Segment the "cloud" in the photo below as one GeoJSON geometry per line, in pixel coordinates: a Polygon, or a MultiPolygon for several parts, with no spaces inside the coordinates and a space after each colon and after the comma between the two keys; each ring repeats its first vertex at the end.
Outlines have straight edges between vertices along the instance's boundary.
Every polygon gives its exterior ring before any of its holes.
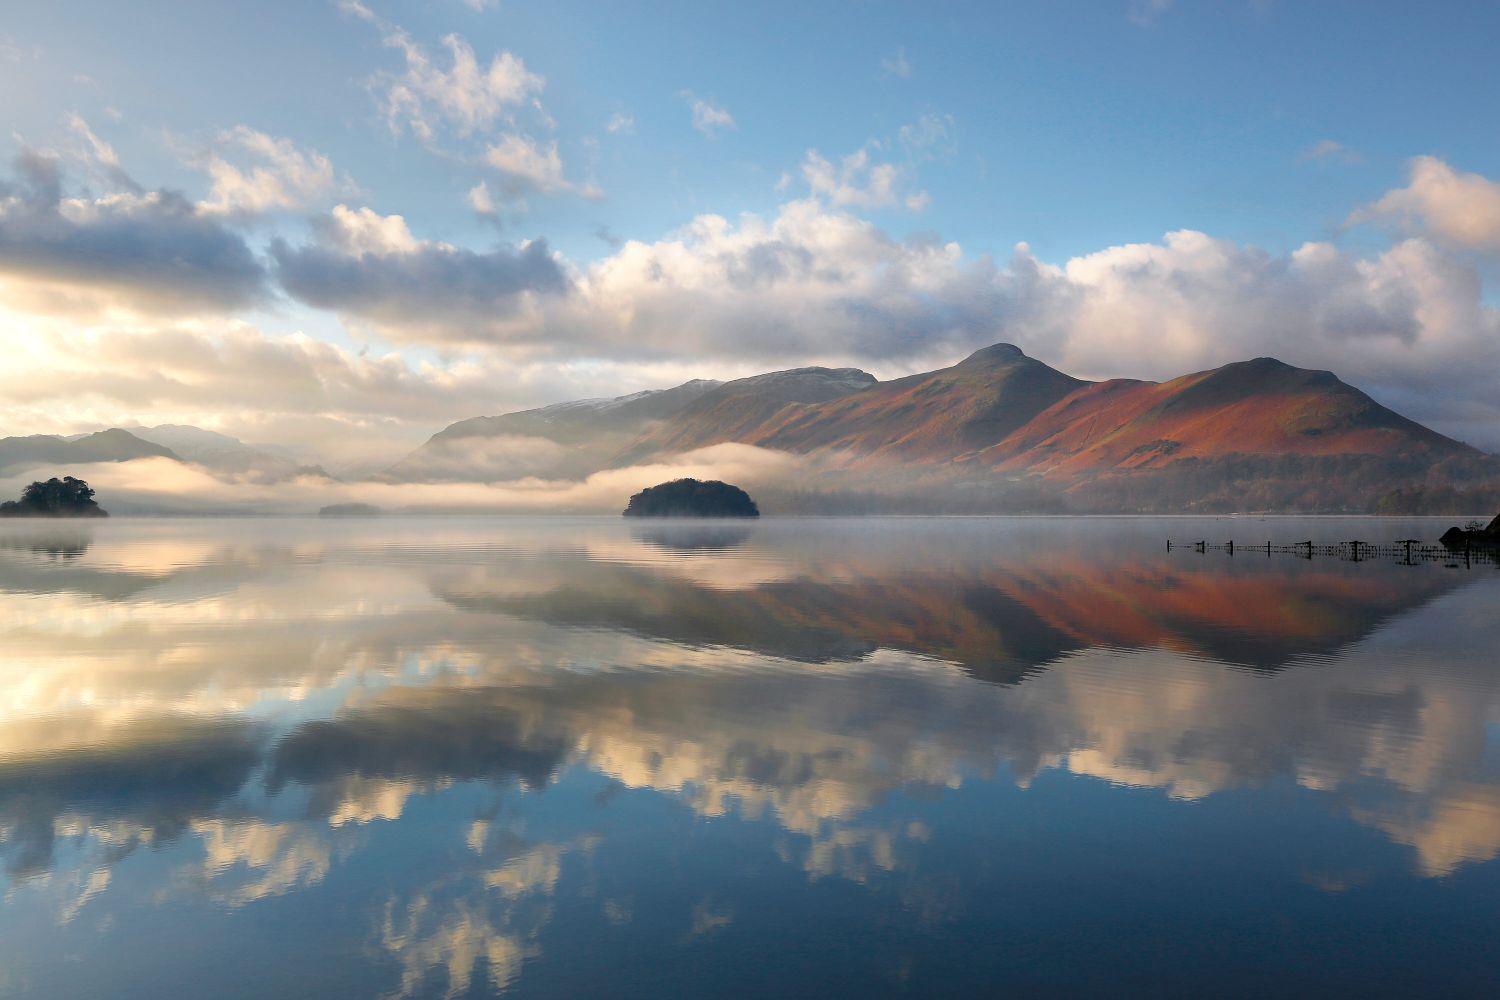
{"type": "Polygon", "coordinates": [[[500,140],[486,148],[484,161],[503,175],[502,189],[512,198],[535,192],[545,194],[572,192],[594,199],[602,197],[602,192],[592,183],[577,184],[566,179],[556,140],[543,145],[530,137],[519,133],[505,133],[500,140]]]}
{"type": "Polygon", "coordinates": [[[684,91],[682,95],[689,105],[691,112],[692,127],[707,137],[714,138],[719,129],[734,129],[738,127],[731,114],[723,107],[704,99],[695,97],[692,93],[684,91]]]}
{"type": "Polygon", "coordinates": [[[635,120],[633,116],[624,112],[617,112],[611,116],[606,125],[606,131],[612,134],[633,134],[635,127],[635,120]]]}
{"type": "Polygon", "coordinates": [[[414,238],[401,216],[381,216],[367,208],[354,210],[340,204],[327,216],[314,221],[313,241],[296,247],[278,237],[269,247],[277,278],[287,292],[307,305],[334,310],[348,321],[366,321],[394,340],[470,344],[526,338],[536,327],[524,321],[539,298],[566,296],[571,286],[570,277],[542,240],[482,252],[414,238]]]}
{"type": "Polygon", "coordinates": [[[213,182],[208,199],[199,204],[200,210],[210,215],[253,216],[273,211],[303,209],[331,196],[339,186],[330,160],[319,152],[299,150],[289,139],[275,137],[241,125],[219,134],[217,150],[208,157],[204,165],[213,182]],[[247,167],[237,166],[226,158],[233,153],[247,154],[256,163],[247,167]]]}
{"type": "Polygon", "coordinates": [[[375,82],[384,89],[383,106],[392,132],[407,128],[424,141],[434,140],[439,123],[447,123],[466,136],[510,119],[515,110],[534,101],[545,85],[544,77],[529,71],[521,59],[507,50],[494,55],[486,66],[480,63],[470,43],[454,32],[441,39],[449,57],[446,68],[403,29],[382,19],[356,0],[344,0],[340,9],[370,23],[381,31],[383,44],[402,53],[405,64],[404,72],[379,76],[375,82]]]}
{"type": "Polygon", "coordinates": [[[872,162],[868,146],[843,157],[837,166],[821,156],[816,150],[808,150],[802,166],[802,173],[814,195],[823,198],[838,207],[881,208],[900,204],[913,211],[919,210],[928,204],[929,197],[925,192],[917,191],[902,195],[898,191],[906,177],[902,168],[893,164],[872,162]]]}
{"type": "Polygon", "coordinates": [[[1419,156],[1410,161],[1408,186],[1389,191],[1377,201],[1354,212],[1347,221],[1351,224],[1390,219],[1416,226],[1434,238],[1465,249],[1492,251],[1500,250],[1500,183],[1476,173],[1460,173],[1436,156],[1419,156]]]}
{"type": "Polygon", "coordinates": [[[501,225],[500,217],[487,183],[483,180],[467,191],[465,201],[480,219],[489,222],[497,227],[501,225]]]}
{"type": "Polygon", "coordinates": [[[883,75],[905,79],[910,77],[912,69],[907,57],[905,48],[900,46],[895,53],[882,59],[881,67],[883,75]]]}
{"type": "MultiPolygon", "coordinates": [[[[17,182],[0,186],[0,283],[6,283],[9,307],[55,312],[94,312],[116,307],[171,313],[235,310],[257,304],[265,293],[263,267],[242,237],[174,191],[118,191],[94,197],[65,197],[63,172],[58,158],[24,146],[16,160],[17,182]]],[[[101,155],[114,155],[106,146],[101,155]]]]}
{"type": "Polygon", "coordinates": [[[913,159],[926,160],[951,158],[957,151],[956,123],[953,115],[925,112],[916,122],[900,126],[896,139],[913,159]]]}
{"type": "Polygon", "coordinates": [[[1330,369],[1402,412],[1472,440],[1491,437],[1500,411],[1483,385],[1500,360],[1500,312],[1483,302],[1478,274],[1425,240],[1411,238],[1371,257],[1352,256],[1327,243],[1307,243],[1285,256],[1191,231],[1169,232],[1162,243],[1115,246],[1054,267],[1036,260],[1023,244],[998,282],[1007,329],[1041,356],[1072,372],[1096,377],[1126,375],[1161,378],[1260,355],[1272,355],[1302,367],[1330,369]]]}
{"type": "Polygon", "coordinates": [[[576,295],[542,311],[551,343],[602,356],[699,357],[711,376],[711,358],[742,358],[782,366],[820,361],[865,363],[888,375],[948,363],[979,346],[1006,339],[1062,369],[1085,376],[1165,378],[1255,356],[1272,355],[1305,367],[1331,369],[1405,413],[1475,442],[1493,444],[1500,406],[1493,398],[1491,374],[1500,364],[1500,311],[1484,302],[1478,273],[1425,239],[1408,239],[1372,256],[1351,254],[1327,243],[1310,243],[1283,255],[1192,231],[1170,232],[1160,243],[1122,244],[1056,264],[1041,261],[1023,243],[1004,263],[965,255],[956,243],[917,239],[898,241],[866,220],[813,200],[784,204],[776,217],[742,216],[737,225],[717,216],[704,216],[657,243],[630,242],[583,272],[576,295]]]}
{"type": "Polygon", "coordinates": [[[1118,245],[1055,264],[1040,259],[1023,243],[1004,261],[966,254],[958,244],[924,236],[900,240],[837,203],[899,203],[902,193],[857,156],[848,167],[810,160],[818,197],[788,202],[773,217],[704,215],[656,241],[629,240],[591,265],[569,265],[535,242],[482,253],[414,238],[400,219],[339,207],[306,246],[272,245],[278,274],[291,294],[400,341],[482,346],[513,363],[540,364],[559,358],[615,374],[614,393],[662,383],[631,383],[642,363],[675,363],[686,376],[722,377],[728,370],[816,363],[862,364],[885,376],[947,364],[978,347],[1005,340],[1066,371],[1088,377],[1166,377],[1269,354],[1299,366],[1331,369],[1399,410],[1473,442],[1492,445],[1500,411],[1489,376],[1500,363],[1500,312],[1485,303],[1477,271],[1427,239],[1408,239],[1370,256],[1314,241],[1284,255],[1189,230],[1170,232],[1159,242],[1118,245]]]}
{"type": "Polygon", "coordinates": [[[1314,143],[1301,153],[1298,158],[1302,162],[1315,161],[1334,162],[1352,165],[1363,162],[1363,156],[1357,151],[1335,140],[1324,138],[1314,143]]]}

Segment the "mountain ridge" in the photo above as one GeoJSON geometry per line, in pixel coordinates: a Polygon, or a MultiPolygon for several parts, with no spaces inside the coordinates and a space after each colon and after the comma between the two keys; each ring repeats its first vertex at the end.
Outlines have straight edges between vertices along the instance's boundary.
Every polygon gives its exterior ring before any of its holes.
{"type": "MultiPolygon", "coordinates": [[[[1500,461],[1392,411],[1329,371],[1298,368],[1271,357],[1249,359],[1159,382],[1135,379],[1083,380],[1060,371],[1003,342],[976,351],[951,366],[881,382],[858,369],[802,368],[723,382],[638,424],[638,433],[593,441],[592,465],[577,467],[577,474],[654,462],[719,444],[738,443],[814,459],[824,489],[912,494],[945,489],[1039,491],[1061,508],[1114,509],[1112,497],[1132,498],[1119,509],[1158,509],[1151,490],[1160,485],[1166,509],[1219,509],[1240,499],[1301,509],[1373,509],[1379,497],[1398,489],[1470,482],[1500,489],[1500,461]]],[[[462,421],[433,436],[444,440],[462,421]]]]}

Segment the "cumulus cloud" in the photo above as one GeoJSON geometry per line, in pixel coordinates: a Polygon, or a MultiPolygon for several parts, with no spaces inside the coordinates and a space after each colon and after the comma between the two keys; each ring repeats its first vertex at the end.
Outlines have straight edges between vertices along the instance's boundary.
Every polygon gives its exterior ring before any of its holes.
{"type": "Polygon", "coordinates": [[[535,334],[535,326],[525,321],[540,298],[566,296],[572,282],[543,239],[482,252],[413,237],[401,216],[381,216],[367,208],[355,210],[339,204],[330,215],[314,221],[312,241],[296,247],[279,238],[272,242],[270,252],[278,279],[287,292],[307,305],[334,310],[347,320],[368,322],[393,339],[475,344],[535,334]]]}
{"type": "MultiPolygon", "coordinates": [[[[1375,255],[1360,255],[1317,241],[1284,255],[1186,230],[1167,234],[1161,242],[1119,245],[1056,264],[1041,260],[1023,243],[1005,261],[965,254],[959,245],[930,238],[899,239],[836,204],[898,197],[868,178],[844,197],[838,167],[815,176],[825,197],[791,201],[770,218],[704,216],[654,242],[630,240],[590,265],[575,267],[553,257],[540,242],[481,253],[413,238],[401,219],[339,207],[306,247],[272,246],[283,283],[297,298],[373,325],[391,338],[451,345],[483,343],[503,357],[534,364],[551,357],[616,366],[622,376],[643,361],[689,364],[687,375],[721,376],[727,367],[859,362],[885,376],[945,364],[980,346],[1006,340],[1065,370],[1084,376],[1164,378],[1265,354],[1302,366],[1331,369],[1402,411],[1476,443],[1491,443],[1499,411],[1488,376],[1500,362],[1500,312],[1485,303],[1477,271],[1427,239],[1406,239],[1375,255]]],[[[615,392],[645,387],[620,381],[615,392]]]]}
{"type": "Polygon", "coordinates": [[[1409,163],[1409,184],[1387,193],[1377,201],[1356,211],[1349,219],[1350,224],[1383,220],[1395,220],[1415,226],[1435,238],[1462,248],[1491,251],[1500,250],[1500,183],[1476,173],[1460,173],[1438,157],[1420,155],[1409,163]]]}
{"type": "Polygon", "coordinates": [[[683,97],[688,103],[691,113],[692,127],[712,139],[720,129],[733,129],[737,127],[735,120],[727,109],[710,101],[695,96],[689,92],[684,92],[683,97]]]}
{"type": "Polygon", "coordinates": [[[544,77],[530,71],[519,57],[505,50],[493,56],[487,64],[481,64],[469,42],[454,32],[441,39],[448,54],[446,67],[402,29],[382,19],[357,0],[344,0],[340,8],[378,27],[385,45],[402,53],[405,65],[404,72],[378,77],[376,83],[384,89],[382,103],[392,131],[410,130],[422,140],[433,140],[439,124],[450,124],[462,135],[469,135],[508,119],[516,109],[534,101],[545,85],[544,77]]]}
{"type": "Polygon", "coordinates": [[[930,199],[925,191],[913,191],[903,194],[898,190],[906,185],[906,172],[895,164],[873,162],[868,146],[842,157],[837,166],[819,154],[817,150],[808,150],[801,169],[803,176],[814,195],[826,199],[832,204],[840,207],[883,208],[900,204],[913,211],[924,208],[930,199]]]}
{"type": "MultiPolygon", "coordinates": [[[[0,185],[0,283],[7,284],[8,305],[51,311],[95,312],[116,306],[172,313],[207,310],[234,310],[255,304],[264,296],[264,269],[241,235],[175,192],[126,190],[95,196],[66,197],[62,167],[57,157],[24,147],[16,160],[17,181],[0,185]]],[[[114,153],[106,148],[100,155],[111,158],[114,153]]]]}
{"type": "Polygon", "coordinates": [[[579,184],[566,179],[556,139],[544,144],[524,134],[511,132],[503,135],[499,141],[487,147],[484,156],[484,161],[502,175],[502,190],[513,198],[534,192],[545,194],[561,192],[574,192],[589,198],[602,198],[602,192],[592,183],[579,184]]]}
{"type": "Polygon", "coordinates": [[[1023,245],[1001,276],[1007,326],[1045,358],[1081,375],[1133,375],[1160,378],[1260,355],[1274,355],[1299,366],[1330,369],[1408,414],[1471,440],[1489,436],[1500,411],[1483,385],[1500,360],[1500,312],[1483,302],[1478,274],[1425,240],[1409,239],[1371,257],[1352,256],[1327,243],[1308,243],[1289,254],[1279,255],[1193,231],[1170,232],[1162,243],[1123,245],[1075,258],[1060,267],[1042,264],[1023,245]]]}
{"type": "Polygon", "coordinates": [[[214,215],[253,216],[272,211],[302,209],[331,196],[339,186],[331,161],[319,152],[299,150],[289,139],[276,137],[241,125],[220,133],[216,150],[207,157],[204,167],[212,179],[212,188],[208,197],[199,207],[203,212],[214,215]],[[229,159],[237,155],[250,158],[252,165],[237,165],[229,159]]]}
{"type": "Polygon", "coordinates": [[[1004,262],[964,255],[957,243],[894,239],[870,222],[810,200],[786,204],[774,219],[701,217],[680,232],[655,243],[630,242],[585,271],[576,296],[543,314],[555,341],[606,354],[737,357],[777,364],[854,360],[889,374],[947,362],[978,346],[1005,339],[1070,372],[1091,377],[1165,378],[1259,355],[1275,355],[1300,366],[1332,369],[1392,406],[1469,440],[1491,444],[1500,409],[1489,381],[1500,360],[1500,312],[1484,302],[1478,273],[1425,239],[1408,239],[1372,256],[1354,255],[1327,243],[1309,243],[1284,256],[1192,231],[1170,232],[1162,242],[1115,246],[1056,265],[1040,260],[1023,244],[1004,262]]]}
{"type": "Polygon", "coordinates": [[[986,261],[964,261],[957,245],[920,240],[901,242],[867,221],[811,199],[787,203],[770,221],[747,213],[736,223],[708,214],[657,242],[630,241],[583,271],[575,297],[550,304],[543,315],[552,343],[604,356],[738,358],[775,364],[814,357],[837,359],[898,356],[995,334],[998,328],[992,302],[985,298],[991,267],[986,261]]]}
{"type": "Polygon", "coordinates": [[[611,116],[606,125],[606,131],[612,134],[633,134],[635,126],[634,116],[624,112],[617,112],[611,116]]]}

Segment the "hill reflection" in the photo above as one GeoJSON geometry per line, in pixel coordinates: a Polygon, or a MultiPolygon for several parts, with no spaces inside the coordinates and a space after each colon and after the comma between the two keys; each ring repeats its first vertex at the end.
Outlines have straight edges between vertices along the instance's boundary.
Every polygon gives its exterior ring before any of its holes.
{"type": "MultiPolygon", "coordinates": [[[[1500,768],[1488,727],[1500,714],[1500,683],[1488,658],[1500,634],[1492,613],[1500,578],[1433,567],[1169,555],[1157,549],[1158,526],[1132,523],[970,522],[766,522],[728,544],[664,543],[609,522],[430,522],[363,524],[134,525],[122,519],[68,557],[0,544],[0,637],[10,654],[0,684],[0,851],[9,885],[0,917],[40,905],[56,930],[131,904],[123,887],[236,912],[275,897],[313,900],[345,870],[389,891],[362,911],[361,940],[376,941],[401,972],[396,991],[418,996],[437,980],[511,988],[552,953],[553,899],[645,835],[685,846],[708,834],[631,799],[642,794],[695,818],[776,830],[775,862],[813,885],[826,878],[901,897],[910,920],[944,920],[963,910],[972,857],[933,853],[933,844],[986,823],[966,812],[1004,791],[1056,808],[1061,823],[1111,821],[1067,805],[1088,786],[1194,808],[1232,790],[1256,797],[1255,819],[1223,850],[1254,851],[1277,836],[1305,837],[1336,860],[1372,835],[1402,860],[1295,869],[1287,878],[1329,893],[1394,875],[1453,876],[1500,854],[1500,768]],[[1333,819],[1309,820],[1294,796],[1313,796],[1333,819]]],[[[730,889],[731,865],[679,914],[681,941],[720,933],[749,912],[730,889]]],[[[609,927],[654,917],[640,886],[596,901],[609,927]]]]}

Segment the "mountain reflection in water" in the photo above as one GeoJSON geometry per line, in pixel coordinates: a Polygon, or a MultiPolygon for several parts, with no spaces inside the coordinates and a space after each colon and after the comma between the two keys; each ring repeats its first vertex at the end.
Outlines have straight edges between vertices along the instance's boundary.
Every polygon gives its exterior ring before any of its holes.
{"type": "Polygon", "coordinates": [[[1163,551],[1165,537],[1431,537],[1433,522],[942,519],[767,520],[752,526],[633,526],[605,519],[387,519],[376,522],[120,520],[59,536],[35,524],[0,528],[0,996],[316,995],[320,996],[982,994],[995,990],[1254,993],[1268,988],[1472,991],[1498,973],[1488,920],[1500,871],[1500,681],[1494,667],[1500,573],[1479,570],[1163,551]]]}

